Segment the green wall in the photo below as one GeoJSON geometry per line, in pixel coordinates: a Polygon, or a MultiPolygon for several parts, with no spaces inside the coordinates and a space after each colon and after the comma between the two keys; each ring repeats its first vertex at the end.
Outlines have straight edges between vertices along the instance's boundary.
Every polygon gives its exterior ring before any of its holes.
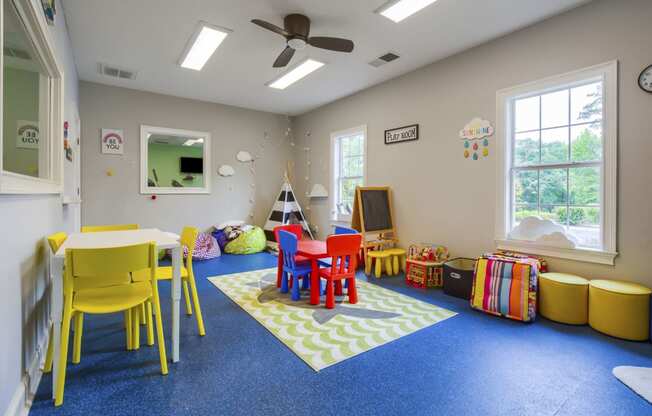
{"type": "Polygon", "coordinates": [[[156,169],[159,187],[170,187],[173,179],[184,185],[184,187],[203,187],[203,174],[191,174],[195,179],[191,181],[182,180],[189,174],[184,174],[179,171],[180,166],[179,157],[192,157],[203,158],[203,148],[194,146],[181,146],[151,143],[148,146],[148,174],[149,178],[154,179],[152,169],[156,169]]]}
{"type": "Polygon", "coordinates": [[[4,71],[4,86],[3,109],[4,113],[3,132],[3,169],[12,172],[39,177],[38,149],[16,148],[17,130],[17,120],[39,121],[39,74],[35,72],[12,68],[5,66],[4,71]]]}

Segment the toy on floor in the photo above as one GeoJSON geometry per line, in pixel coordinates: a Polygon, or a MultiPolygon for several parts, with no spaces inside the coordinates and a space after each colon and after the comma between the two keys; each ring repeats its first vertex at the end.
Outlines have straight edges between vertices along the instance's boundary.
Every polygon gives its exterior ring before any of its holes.
{"type": "Polygon", "coordinates": [[[449,258],[448,248],[442,245],[426,244],[414,244],[409,247],[406,262],[406,284],[413,287],[422,289],[434,287],[443,287],[443,265],[449,258]]]}
{"type": "Polygon", "coordinates": [[[263,229],[266,239],[266,243],[272,250],[277,250],[277,245],[276,238],[273,231],[275,227],[283,225],[294,224],[301,224],[303,231],[312,239],[314,239],[312,232],[308,224],[290,183],[289,173],[286,171],[281,189],[276,200],[269,214],[263,229]]]}

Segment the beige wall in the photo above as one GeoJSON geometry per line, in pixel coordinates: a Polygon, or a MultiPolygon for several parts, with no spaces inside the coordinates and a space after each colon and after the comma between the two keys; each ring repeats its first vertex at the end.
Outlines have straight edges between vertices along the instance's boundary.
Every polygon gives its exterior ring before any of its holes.
{"type": "MultiPolygon", "coordinates": [[[[634,280],[652,285],[652,272],[649,259],[652,252],[652,171],[649,166],[652,155],[652,95],[642,92],[637,86],[637,78],[641,70],[652,62],[649,41],[652,37],[652,3],[648,0],[597,0],[587,5],[341,100],[294,119],[294,131],[299,140],[295,152],[297,171],[297,194],[303,197],[306,187],[306,164],[304,147],[311,147],[311,183],[319,182],[328,185],[329,153],[329,137],[331,132],[365,124],[368,128],[368,185],[388,185],[393,188],[397,225],[403,244],[425,241],[447,244],[454,255],[474,256],[493,249],[496,182],[496,155],[475,162],[463,159],[463,147],[456,134],[472,117],[479,116],[496,122],[496,90],[616,59],[620,62],[619,100],[620,123],[619,142],[618,256],[615,267],[552,259],[551,269],[580,273],[590,277],[608,277],[634,280]],[[420,141],[386,146],[383,141],[383,130],[414,123],[420,123],[420,141]]],[[[329,209],[327,201],[313,201],[309,214],[312,222],[318,224],[322,237],[329,228],[329,209]]],[[[491,139],[491,151],[495,150],[495,140],[491,139]]]]}
{"type": "Polygon", "coordinates": [[[155,227],[171,231],[180,231],[184,225],[193,225],[205,229],[226,220],[241,219],[262,225],[281,186],[286,164],[293,154],[285,134],[290,122],[285,116],[190,100],[85,82],[80,82],[80,102],[82,126],[82,224],[138,223],[143,227],[155,227]],[[159,195],[154,202],[149,195],[141,195],[139,183],[140,143],[140,124],[173,128],[206,131],[212,134],[212,193],[208,195],[159,195]],[[125,155],[104,155],[100,153],[100,128],[124,128],[125,140],[125,155]],[[236,161],[235,156],[239,150],[246,150],[253,154],[263,154],[255,163],[256,174],[254,179],[248,165],[236,161]],[[217,168],[223,164],[230,164],[236,169],[235,177],[224,178],[217,175],[217,168]],[[255,204],[251,204],[252,182],[256,187],[255,204]],[[248,218],[253,205],[254,219],[248,218]],[[113,172],[113,176],[106,175],[109,170],[113,172]]]}

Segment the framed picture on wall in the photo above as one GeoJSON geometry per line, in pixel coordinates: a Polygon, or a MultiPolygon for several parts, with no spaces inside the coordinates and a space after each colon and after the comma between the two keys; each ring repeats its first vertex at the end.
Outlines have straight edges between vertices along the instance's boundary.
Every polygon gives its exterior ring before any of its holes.
{"type": "Polygon", "coordinates": [[[120,154],[120,155],[124,153],[124,133],[122,129],[101,129],[101,150],[102,154],[120,154]]]}

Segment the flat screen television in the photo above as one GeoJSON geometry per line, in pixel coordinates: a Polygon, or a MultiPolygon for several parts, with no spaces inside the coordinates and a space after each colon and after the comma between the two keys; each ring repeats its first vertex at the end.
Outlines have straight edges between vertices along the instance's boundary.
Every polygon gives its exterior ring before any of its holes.
{"type": "Polygon", "coordinates": [[[180,157],[180,172],[184,173],[197,174],[203,174],[203,158],[187,157],[180,157]]]}

